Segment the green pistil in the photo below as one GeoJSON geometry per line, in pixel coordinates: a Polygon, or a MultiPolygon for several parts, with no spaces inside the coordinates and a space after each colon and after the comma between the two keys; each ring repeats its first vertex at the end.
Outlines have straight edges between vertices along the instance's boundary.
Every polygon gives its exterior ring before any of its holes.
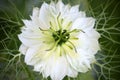
{"type": "Polygon", "coordinates": [[[68,32],[66,31],[68,30],[57,30],[59,31],[54,31],[56,32],[52,34],[53,37],[56,42],[58,42],[58,45],[62,45],[64,43],[68,40],[70,36],[68,32]]]}

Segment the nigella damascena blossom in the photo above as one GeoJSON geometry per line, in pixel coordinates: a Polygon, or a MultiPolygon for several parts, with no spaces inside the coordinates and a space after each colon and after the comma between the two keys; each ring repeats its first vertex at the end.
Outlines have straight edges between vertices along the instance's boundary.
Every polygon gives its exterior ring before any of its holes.
{"type": "Polygon", "coordinates": [[[19,50],[21,53],[25,55],[25,63],[34,67],[34,71],[36,71],[42,73],[43,77],[47,77],[50,76],[52,80],[61,80],[66,76],[72,77],[76,77],[78,74],[78,72],[85,73],[92,67],[89,65],[95,62],[95,55],[99,49],[99,45],[98,40],[100,36],[98,32],[94,29],[95,19],[91,17],[86,17],[86,16],[85,12],[81,11],[79,11],[79,7],[78,5],[74,6],[66,5],[63,4],[61,0],[56,3],[52,2],[50,4],[44,3],[42,5],[40,9],[36,7],[34,9],[33,7],[33,12],[31,18],[31,20],[23,20],[25,26],[22,27],[21,34],[18,35],[20,40],[22,43],[19,50]]]}

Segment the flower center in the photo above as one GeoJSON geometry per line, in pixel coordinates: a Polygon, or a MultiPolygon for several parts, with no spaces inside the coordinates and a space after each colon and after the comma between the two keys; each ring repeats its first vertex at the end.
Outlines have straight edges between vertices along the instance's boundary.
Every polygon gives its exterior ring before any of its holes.
{"type": "Polygon", "coordinates": [[[57,30],[59,31],[54,31],[56,32],[52,34],[52,35],[54,39],[57,43],[58,45],[62,45],[64,43],[69,39],[70,35],[67,31],[68,30],[57,30]]]}

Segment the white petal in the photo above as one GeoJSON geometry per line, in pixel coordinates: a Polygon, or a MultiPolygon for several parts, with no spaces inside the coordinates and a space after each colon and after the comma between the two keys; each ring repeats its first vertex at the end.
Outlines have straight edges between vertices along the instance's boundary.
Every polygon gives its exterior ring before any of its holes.
{"type": "MultiPolygon", "coordinates": [[[[66,13],[64,16],[64,18],[69,20],[70,21],[74,22],[76,19],[80,18],[84,18],[85,16],[85,12],[80,12],[76,13],[66,13]],[[71,16],[72,16],[72,17],[71,18],[71,16]]],[[[75,24],[76,24],[76,23],[75,22],[75,24]]]]}
{"type": "Polygon", "coordinates": [[[91,28],[93,28],[95,23],[95,19],[93,18],[80,18],[76,20],[75,21],[73,24],[72,29],[82,29],[84,32],[84,29],[91,28]]]}
{"type": "Polygon", "coordinates": [[[54,1],[51,1],[50,6],[51,6],[55,7],[56,5],[54,1]]]}
{"type": "Polygon", "coordinates": [[[79,18],[85,18],[86,17],[86,13],[83,11],[81,11],[77,14],[79,14],[78,17],[79,18]]]}
{"type": "Polygon", "coordinates": [[[61,0],[59,0],[57,4],[56,3],[56,7],[60,13],[61,12],[65,10],[64,9],[65,6],[61,0]]]}
{"type": "Polygon", "coordinates": [[[44,70],[42,69],[44,64],[44,63],[39,62],[39,63],[34,65],[34,71],[40,72],[40,73],[44,70]]]}
{"type": "Polygon", "coordinates": [[[38,7],[34,7],[33,10],[32,16],[35,18],[37,18],[39,15],[39,8],[38,7]]]}
{"type": "Polygon", "coordinates": [[[51,76],[52,80],[62,80],[65,76],[67,73],[67,63],[65,58],[63,57],[58,58],[55,62],[54,60],[52,64],[54,65],[54,69],[53,67],[52,70],[51,76]]]}
{"type": "Polygon", "coordinates": [[[75,5],[77,6],[72,6],[70,10],[70,13],[78,13],[79,11],[79,5],[75,5]]]}
{"type": "Polygon", "coordinates": [[[51,56],[47,58],[41,63],[43,63],[42,70],[43,68],[42,75],[47,78],[49,75],[50,77],[51,72],[52,74],[52,69],[53,69],[55,64],[54,63],[55,60],[54,59],[53,55],[49,55],[51,56]]]}
{"type": "Polygon", "coordinates": [[[75,58],[70,56],[67,56],[67,59],[70,64],[72,68],[79,72],[83,72],[84,73],[88,71],[88,67],[85,66],[82,62],[82,57],[77,58],[79,57],[75,58]]]}
{"type": "Polygon", "coordinates": [[[54,64],[52,60],[50,60],[45,62],[44,61],[44,65],[43,67],[42,65],[43,69],[42,73],[45,78],[48,78],[46,77],[50,76],[51,72],[52,72],[52,68],[54,68],[54,65],[52,64],[54,64]]]}
{"type": "Polygon", "coordinates": [[[50,26],[49,25],[51,16],[50,15],[49,5],[45,3],[43,3],[40,9],[39,18],[44,25],[45,25],[44,28],[44,29],[48,29],[50,26]]]}
{"type": "MultiPolygon", "coordinates": [[[[91,36],[88,36],[88,34],[87,33],[80,33],[79,37],[80,39],[79,38],[80,46],[79,46],[82,49],[90,52],[90,53],[92,53],[92,54],[96,54],[98,50],[100,50],[99,43],[98,43],[98,38],[94,37],[91,38],[91,36]]],[[[90,33],[89,34],[90,35],[90,33]]],[[[91,32],[92,33],[92,32],[91,32]]],[[[92,34],[91,35],[92,35],[92,34]]]]}
{"type": "Polygon", "coordinates": [[[95,62],[95,57],[93,53],[96,53],[91,51],[90,51],[87,49],[77,48],[78,53],[79,51],[78,55],[79,53],[82,57],[80,61],[84,64],[82,65],[84,65],[89,68],[91,68],[90,65],[91,63],[95,62]]]}
{"type": "Polygon", "coordinates": [[[22,43],[19,49],[20,52],[25,55],[28,49],[28,47],[23,44],[22,43]]]}
{"type": "Polygon", "coordinates": [[[33,24],[31,20],[23,20],[23,21],[25,25],[25,27],[27,27],[31,29],[31,28],[35,28],[33,26],[33,24]]]}
{"type": "Polygon", "coordinates": [[[83,56],[77,53],[68,47],[69,46],[64,45],[63,48],[64,48],[66,52],[66,56],[68,61],[72,68],[79,72],[84,72],[88,71],[88,68],[84,65],[83,64],[81,61],[83,56]]]}
{"type": "Polygon", "coordinates": [[[86,30],[85,33],[91,38],[97,39],[96,40],[100,38],[100,34],[94,29],[88,29],[90,30],[86,30]]]}
{"type": "MultiPolygon", "coordinates": [[[[19,34],[21,35],[18,35],[19,38],[24,45],[28,47],[39,45],[41,44],[41,40],[38,36],[37,40],[36,38],[33,38],[29,36],[24,36],[23,34],[19,34]]],[[[33,37],[34,37],[34,36],[33,35],[33,37]]]]}
{"type": "Polygon", "coordinates": [[[32,20],[23,20],[23,21],[25,25],[22,29],[23,31],[26,30],[30,30],[36,32],[38,35],[39,33],[37,32],[40,32],[40,28],[44,29],[45,28],[46,30],[46,25],[37,17],[35,17],[31,16],[32,20]]]}
{"type": "Polygon", "coordinates": [[[84,60],[84,64],[90,69],[91,69],[90,63],[91,64],[89,60],[85,59],[87,60],[84,60]]]}
{"type": "MultiPolygon", "coordinates": [[[[47,78],[51,73],[52,71],[51,72],[52,68],[54,68],[54,63],[53,65],[54,61],[53,63],[54,59],[51,55],[51,58],[47,57],[49,58],[43,59],[42,58],[43,57],[44,57],[46,53],[43,53],[43,55],[41,55],[41,59],[41,61],[40,61],[36,64],[34,66],[34,70],[39,72],[42,73],[43,77],[47,78]]],[[[39,56],[36,58],[40,58],[39,56]]],[[[38,55],[39,55],[39,54],[38,53],[38,55]]]]}
{"type": "Polygon", "coordinates": [[[35,56],[38,52],[39,54],[39,47],[37,46],[36,46],[29,48],[27,51],[27,52],[25,56],[25,62],[29,65],[33,65],[38,63],[38,61],[42,58],[36,58],[35,56]]]}
{"type": "Polygon", "coordinates": [[[69,65],[68,70],[68,74],[67,75],[71,77],[77,77],[78,73],[77,71],[73,69],[69,64],[68,67],[69,65]]]}

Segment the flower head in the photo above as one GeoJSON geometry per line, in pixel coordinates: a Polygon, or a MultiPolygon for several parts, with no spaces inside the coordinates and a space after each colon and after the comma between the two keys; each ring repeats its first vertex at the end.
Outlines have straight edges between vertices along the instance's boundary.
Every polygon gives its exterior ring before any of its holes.
{"type": "Polygon", "coordinates": [[[50,76],[52,80],[61,80],[66,76],[72,77],[76,77],[78,73],[78,72],[85,73],[92,67],[89,65],[96,61],[95,60],[95,55],[99,49],[99,45],[98,40],[100,36],[98,32],[94,29],[95,19],[91,17],[86,17],[86,16],[85,12],[79,11],[79,5],[71,7],[70,5],[65,5],[60,1],[58,1],[58,3],[51,2],[50,4],[44,3],[42,5],[40,9],[36,7],[33,10],[32,17],[31,15],[31,20],[23,20],[25,26],[22,27],[22,33],[18,35],[20,40],[23,43],[20,47],[20,52],[25,55],[25,63],[34,67],[34,71],[38,71],[38,72],[42,73],[43,76],[46,77],[50,76]]]}

